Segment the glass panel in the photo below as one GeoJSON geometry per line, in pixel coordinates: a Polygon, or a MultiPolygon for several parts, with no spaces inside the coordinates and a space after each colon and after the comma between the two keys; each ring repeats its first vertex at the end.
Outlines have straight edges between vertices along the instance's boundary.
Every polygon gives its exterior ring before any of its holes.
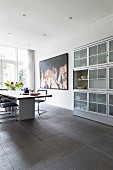
{"type": "Polygon", "coordinates": [[[79,100],[80,100],[81,96],[80,98],[81,94],[82,93],[79,93],[75,92],[74,95],[74,99],[79,100]]]}
{"type": "Polygon", "coordinates": [[[82,49],[84,50],[80,50],[80,58],[87,57],[87,49],[82,49]]]}
{"type": "Polygon", "coordinates": [[[16,61],[17,59],[15,53],[15,48],[6,47],[4,46],[0,46],[0,59],[7,60],[7,59],[10,60],[16,61]]]}
{"type": "Polygon", "coordinates": [[[81,109],[83,110],[87,110],[87,102],[81,102],[81,109]]]}
{"type": "Polygon", "coordinates": [[[89,50],[89,56],[97,54],[97,46],[92,46],[94,47],[90,47],[89,50]]]}
{"type": "Polygon", "coordinates": [[[74,101],[74,107],[80,109],[80,103],[82,102],[76,101],[74,101]]]}
{"type": "Polygon", "coordinates": [[[113,78],[113,68],[109,68],[109,78],[113,78]]]}
{"type": "Polygon", "coordinates": [[[78,52],[74,52],[74,59],[79,59],[80,57],[80,51],[76,51],[78,52]]]}
{"type": "Polygon", "coordinates": [[[113,106],[109,106],[109,115],[113,116],[113,106]]]}
{"type": "Polygon", "coordinates": [[[113,79],[110,79],[109,82],[109,89],[113,89],[113,79]]]}
{"type": "Polygon", "coordinates": [[[81,100],[87,101],[87,93],[81,93],[81,100]]]}
{"type": "Polygon", "coordinates": [[[89,102],[96,102],[97,100],[97,95],[93,93],[90,93],[89,96],[89,102]]]}
{"type": "Polygon", "coordinates": [[[89,70],[89,79],[97,79],[97,70],[89,70]]]}
{"type": "Polygon", "coordinates": [[[75,69],[76,67],[80,67],[80,60],[74,60],[74,65],[75,69]]]}
{"type": "Polygon", "coordinates": [[[106,52],[106,43],[101,43],[103,44],[99,44],[98,47],[98,54],[106,52]]]}
{"type": "Polygon", "coordinates": [[[101,103],[106,104],[106,94],[98,94],[98,103],[101,103]]]}
{"type": "MultiPolygon", "coordinates": [[[[3,82],[6,82],[7,81],[16,83],[16,66],[13,64],[8,63],[4,63],[3,66],[3,82]]],[[[5,86],[4,85],[4,87],[5,87],[5,86]]]]}
{"type": "Polygon", "coordinates": [[[89,103],[89,111],[97,112],[97,104],[95,103],[89,103]]]}
{"type": "Polygon", "coordinates": [[[113,52],[110,52],[109,55],[109,62],[113,62],[113,52]]]}
{"type": "Polygon", "coordinates": [[[106,54],[102,54],[98,55],[98,64],[105,63],[106,63],[106,54]]]}
{"type": "Polygon", "coordinates": [[[113,105],[113,95],[109,95],[109,104],[113,105]]]}
{"type": "Polygon", "coordinates": [[[97,88],[97,86],[98,80],[89,80],[89,88],[97,88]]]}
{"type": "Polygon", "coordinates": [[[26,85],[27,87],[27,74],[28,60],[28,55],[27,50],[23,50],[19,49],[18,52],[18,81],[22,81],[25,87],[26,85]]]}
{"type": "Polygon", "coordinates": [[[111,41],[110,42],[109,47],[109,51],[113,51],[113,40],[111,41]]]}
{"type": "Polygon", "coordinates": [[[97,55],[95,56],[89,57],[89,65],[93,65],[97,64],[97,55]]]}
{"type": "Polygon", "coordinates": [[[22,81],[25,87],[27,84],[27,67],[26,69],[25,65],[18,65],[18,81],[22,81]]]}
{"type": "Polygon", "coordinates": [[[98,113],[106,114],[106,105],[98,104],[98,113]]]}
{"type": "Polygon", "coordinates": [[[97,88],[104,89],[106,89],[106,80],[102,79],[104,80],[98,80],[97,84],[97,88]]]}
{"type": "Polygon", "coordinates": [[[106,69],[98,69],[98,78],[106,78],[106,69]]]}
{"type": "Polygon", "coordinates": [[[83,58],[85,59],[80,59],[80,65],[81,67],[86,66],[87,66],[87,58],[83,58]]]}

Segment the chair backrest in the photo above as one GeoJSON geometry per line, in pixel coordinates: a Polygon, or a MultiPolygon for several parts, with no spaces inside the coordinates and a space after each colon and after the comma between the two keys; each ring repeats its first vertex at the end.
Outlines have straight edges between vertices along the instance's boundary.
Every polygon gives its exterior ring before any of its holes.
{"type": "MultiPolygon", "coordinates": [[[[37,93],[42,93],[47,95],[47,90],[45,89],[39,89],[38,88],[37,93]]],[[[43,98],[45,101],[46,99],[46,97],[43,98]]],[[[41,98],[41,99],[42,99],[42,98],[41,98]]]]}
{"type": "Polygon", "coordinates": [[[8,89],[0,89],[0,91],[8,91],[8,89]]]}

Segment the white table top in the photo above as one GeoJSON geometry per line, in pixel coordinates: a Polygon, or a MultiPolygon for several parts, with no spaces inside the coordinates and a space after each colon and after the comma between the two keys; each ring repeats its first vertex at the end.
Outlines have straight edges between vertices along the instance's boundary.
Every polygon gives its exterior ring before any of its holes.
{"type": "Polygon", "coordinates": [[[46,94],[48,95],[41,93],[43,94],[32,95],[28,94],[24,95],[26,94],[20,94],[20,92],[12,91],[0,91],[0,94],[4,96],[4,97],[8,97],[9,98],[18,100],[22,99],[35,98],[49,97],[52,97],[52,95],[46,94]]]}

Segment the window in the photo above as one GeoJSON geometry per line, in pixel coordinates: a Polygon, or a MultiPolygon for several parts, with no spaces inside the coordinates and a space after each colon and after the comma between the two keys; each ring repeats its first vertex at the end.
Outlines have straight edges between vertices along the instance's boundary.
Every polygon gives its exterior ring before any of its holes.
{"type": "Polygon", "coordinates": [[[23,50],[19,49],[18,52],[18,81],[22,81],[25,86],[27,86],[27,73],[28,61],[27,56],[28,58],[27,51],[28,50],[23,50]]]}
{"type": "Polygon", "coordinates": [[[24,84],[26,87],[27,81],[27,59],[28,55],[27,54],[27,50],[18,49],[9,47],[1,46],[0,47],[0,88],[5,88],[4,83],[4,82],[9,81],[11,82],[12,81],[16,83],[16,82],[21,80],[24,84]]]}

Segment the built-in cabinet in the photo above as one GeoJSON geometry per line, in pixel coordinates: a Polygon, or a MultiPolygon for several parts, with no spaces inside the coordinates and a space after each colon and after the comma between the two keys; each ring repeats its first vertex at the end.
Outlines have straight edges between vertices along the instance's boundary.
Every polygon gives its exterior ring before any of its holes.
{"type": "Polygon", "coordinates": [[[74,60],[73,79],[74,99],[74,109],[80,111],[86,112],[90,115],[97,114],[95,115],[103,116],[107,118],[113,118],[113,39],[108,38],[104,40],[93,43],[86,46],[81,47],[74,50],[74,60]]]}

